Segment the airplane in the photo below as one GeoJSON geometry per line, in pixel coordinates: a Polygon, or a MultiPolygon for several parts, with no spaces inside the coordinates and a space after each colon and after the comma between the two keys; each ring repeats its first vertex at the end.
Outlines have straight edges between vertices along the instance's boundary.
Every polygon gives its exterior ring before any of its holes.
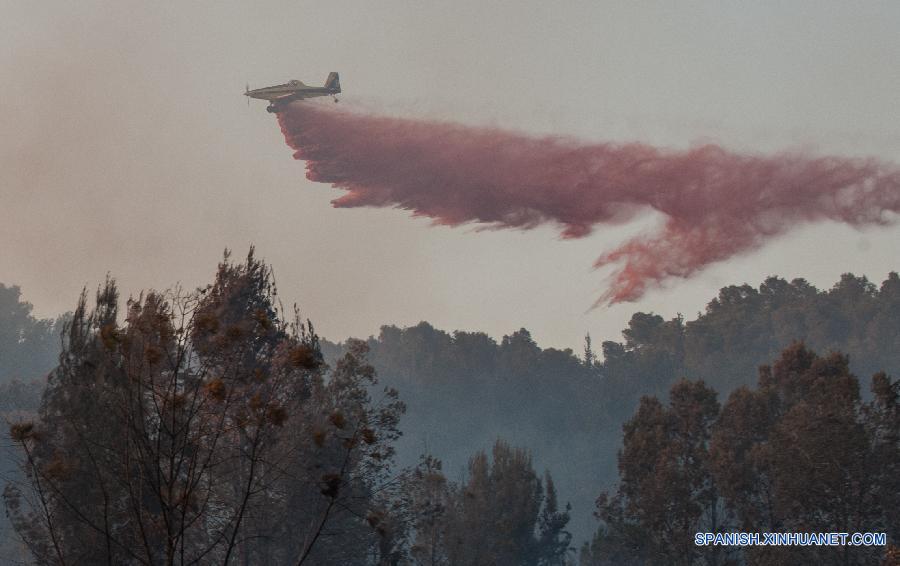
{"type": "Polygon", "coordinates": [[[308,86],[298,80],[292,80],[284,84],[250,90],[248,84],[244,94],[248,98],[264,99],[270,102],[267,111],[271,113],[276,113],[280,111],[292,101],[321,96],[333,96],[335,102],[339,101],[335,96],[341,92],[338,72],[331,72],[328,76],[323,87],[308,86]]]}

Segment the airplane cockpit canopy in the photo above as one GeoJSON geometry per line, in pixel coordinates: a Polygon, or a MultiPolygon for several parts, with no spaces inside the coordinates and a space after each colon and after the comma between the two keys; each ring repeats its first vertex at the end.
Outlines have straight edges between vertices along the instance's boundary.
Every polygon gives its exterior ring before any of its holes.
{"type": "Polygon", "coordinates": [[[302,82],[298,80],[291,80],[287,83],[292,86],[297,86],[302,85],[302,82]]]}

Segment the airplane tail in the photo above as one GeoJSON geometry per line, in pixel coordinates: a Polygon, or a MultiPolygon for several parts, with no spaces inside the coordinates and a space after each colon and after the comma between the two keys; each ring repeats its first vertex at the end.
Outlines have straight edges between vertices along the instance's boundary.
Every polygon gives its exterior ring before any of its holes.
{"type": "Polygon", "coordinates": [[[331,72],[328,76],[325,83],[325,88],[334,89],[337,93],[341,92],[341,89],[339,80],[339,76],[337,72],[331,72]]]}

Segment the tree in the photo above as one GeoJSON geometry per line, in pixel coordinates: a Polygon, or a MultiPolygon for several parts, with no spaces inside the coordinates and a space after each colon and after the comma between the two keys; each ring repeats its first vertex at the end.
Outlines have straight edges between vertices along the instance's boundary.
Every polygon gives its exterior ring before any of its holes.
{"type": "MultiPolygon", "coordinates": [[[[724,407],[712,441],[713,468],[720,489],[743,530],[774,532],[888,532],[897,537],[898,473],[900,466],[897,417],[897,385],[880,373],[872,380],[876,398],[868,405],[861,400],[858,381],[850,372],[848,358],[836,352],[821,358],[798,342],[787,349],[773,365],[761,367],[758,390],[741,389],[734,392],[724,407]]],[[[751,547],[744,550],[750,564],[863,564],[880,561],[883,549],[862,547],[820,548],[751,547]]]]}
{"type": "Polygon", "coordinates": [[[586,564],[695,564],[702,559],[711,564],[724,564],[724,559],[718,549],[703,549],[694,545],[693,536],[696,532],[722,530],[728,524],[709,465],[709,444],[712,425],[718,415],[719,407],[715,392],[703,383],[683,380],[672,386],[668,408],[651,396],[643,398],[634,417],[624,425],[623,447],[619,457],[620,483],[616,493],[603,493],[597,500],[597,515],[603,524],[594,541],[582,550],[582,562],[586,564]]]}
{"type": "Polygon", "coordinates": [[[364,558],[379,538],[360,511],[375,504],[375,483],[384,475],[402,406],[390,390],[378,406],[371,405],[366,388],[374,379],[374,371],[362,359],[364,348],[356,346],[330,373],[322,361],[316,336],[310,324],[282,322],[270,269],[254,257],[252,248],[245,263],[233,264],[226,255],[212,284],[195,292],[150,292],[128,301],[123,324],[119,322],[117,285],[110,279],[97,293],[95,307],[89,312],[84,294],[68,326],[58,368],[52,372],[37,421],[15,423],[10,434],[22,451],[28,490],[9,484],[3,495],[13,524],[39,564],[280,564],[329,563],[316,557],[327,529],[340,534],[344,545],[343,563],[364,558]]]}
{"type": "Polygon", "coordinates": [[[862,402],[857,379],[850,373],[848,358],[836,352],[822,358],[798,342],[785,350],[773,365],[760,367],[758,388],[741,387],[732,393],[720,413],[713,391],[700,382],[681,381],[672,387],[668,407],[652,396],[643,398],[634,417],[625,424],[622,451],[619,458],[620,484],[614,495],[603,493],[598,500],[598,516],[603,522],[591,542],[583,546],[580,558],[583,566],[618,564],[874,564],[885,558],[885,549],[874,547],[796,547],[750,546],[743,549],[694,546],[693,535],[698,532],[886,532],[896,542],[900,494],[900,386],[881,372],[872,381],[873,400],[862,402]]]}
{"type": "Polygon", "coordinates": [[[469,461],[467,481],[459,485],[447,481],[441,471],[440,462],[430,457],[425,457],[411,476],[406,491],[411,494],[414,540],[410,554],[416,564],[461,566],[487,564],[507,564],[513,566],[555,566],[565,564],[568,556],[571,536],[566,530],[569,519],[569,506],[560,512],[552,479],[548,473],[543,481],[534,472],[529,453],[498,440],[494,446],[490,458],[483,452],[476,453],[469,461]]]}
{"type": "Polygon", "coordinates": [[[60,344],[59,337],[61,329],[66,317],[62,316],[56,319],[37,319],[32,314],[33,306],[21,299],[21,289],[17,286],[6,286],[0,282],[0,382],[15,378],[29,380],[42,377],[53,368],[60,344]]]}
{"type": "MultiPolygon", "coordinates": [[[[54,319],[39,319],[32,314],[33,306],[22,299],[20,287],[16,286],[7,286],[0,283],[0,411],[7,424],[32,419],[38,408],[47,373],[54,367],[60,348],[60,334],[66,315],[54,319]]],[[[8,436],[5,430],[0,438],[0,476],[8,482],[20,482],[21,478],[17,471],[16,458],[8,436]]],[[[20,544],[5,514],[0,519],[0,560],[13,560],[21,555],[20,544]]]]}
{"type": "Polygon", "coordinates": [[[584,340],[584,345],[583,362],[586,367],[592,368],[596,362],[596,355],[592,348],[592,342],[591,337],[589,333],[586,333],[584,340]]]}
{"type": "Polygon", "coordinates": [[[863,408],[864,421],[871,443],[871,453],[873,476],[869,479],[877,486],[875,496],[883,512],[882,522],[895,545],[896,554],[895,559],[900,564],[900,495],[900,381],[896,380],[892,381],[884,372],[878,372],[872,380],[873,401],[863,408]]]}
{"type": "MultiPolygon", "coordinates": [[[[0,418],[6,423],[30,422],[36,417],[44,387],[44,380],[24,381],[13,379],[5,383],[0,383],[0,418]]],[[[7,516],[3,514],[0,518],[0,562],[25,563],[27,559],[27,550],[20,542],[7,516]]],[[[0,477],[7,483],[21,483],[23,479],[19,465],[17,450],[11,441],[7,430],[2,431],[2,442],[0,442],[0,477]]]]}
{"type": "Polygon", "coordinates": [[[538,518],[536,552],[537,564],[541,566],[565,566],[568,562],[572,536],[566,529],[570,519],[571,506],[567,503],[563,512],[559,508],[555,486],[549,471],[544,478],[545,497],[543,507],[538,518]]]}
{"type": "Polygon", "coordinates": [[[419,464],[413,471],[405,487],[410,496],[410,512],[412,519],[412,527],[415,534],[413,543],[410,549],[410,557],[418,564],[425,566],[443,566],[448,564],[445,552],[446,543],[444,529],[444,521],[449,503],[449,489],[448,482],[442,472],[442,465],[440,461],[430,456],[423,456],[419,464]]]}
{"type": "MultiPolygon", "coordinates": [[[[489,446],[498,436],[531,450],[540,466],[563,460],[569,465],[553,469],[561,499],[577,501],[595,497],[598,487],[614,485],[617,476],[616,459],[622,423],[631,418],[644,394],[667,400],[672,385],[685,376],[702,381],[725,398],[743,385],[754,390],[760,365],[774,361],[794,340],[805,340],[809,347],[822,352],[836,350],[848,353],[851,369],[858,375],[900,372],[900,276],[890,272],[877,290],[862,277],[845,276],[831,289],[817,289],[804,279],[767,278],[755,287],[743,285],[725,287],[693,321],[640,313],[633,316],[619,341],[592,342],[598,356],[591,369],[584,365],[582,352],[537,348],[522,330],[497,342],[478,332],[444,332],[424,323],[407,328],[387,327],[367,342],[382,381],[402,390],[411,410],[404,416],[404,435],[398,444],[398,462],[414,467],[424,444],[441,458],[445,469],[464,469],[472,446],[489,446]]],[[[588,538],[596,526],[589,512],[578,506],[569,525],[578,538],[588,538]]],[[[343,353],[343,346],[324,344],[330,360],[343,353]]],[[[860,395],[865,402],[871,399],[869,388],[861,388],[860,395]]]]}

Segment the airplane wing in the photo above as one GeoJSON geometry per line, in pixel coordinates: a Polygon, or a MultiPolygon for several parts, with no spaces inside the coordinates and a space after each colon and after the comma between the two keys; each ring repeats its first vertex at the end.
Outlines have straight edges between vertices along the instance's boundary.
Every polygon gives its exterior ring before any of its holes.
{"type": "Polygon", "coordinates": [[[283,95],[276,96],[266,97],[266,100],[273,102],[287,102],[301,98],[303,97],[298,95],[298,93],[291,93],[283,95]]]}
{"type": "Polygon", "coordinates": [[[328,95],[328,93],[312,92],[305,92],[301,91],[288,94],[266,98],[273,103],[287,103],[292,101],[328,95]]]}

